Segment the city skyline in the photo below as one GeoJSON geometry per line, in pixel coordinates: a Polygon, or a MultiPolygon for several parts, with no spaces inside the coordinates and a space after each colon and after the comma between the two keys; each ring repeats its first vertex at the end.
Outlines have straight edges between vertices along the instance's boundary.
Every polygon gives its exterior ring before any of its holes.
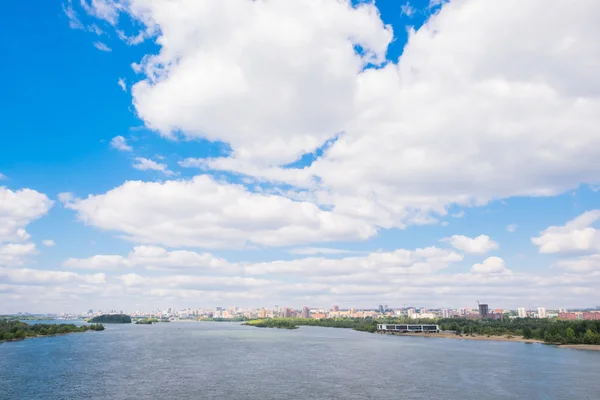
{"type": "Polygon", "coordinates": [[[196,304],[263,307],[267,304],[324,305],[364,308],[376,304],[462,307],[479,301],[493,307],[558,309],[600,304],[600,134],[600,79],[597,72],[600,28],[592,16],[600,14],[599,1],[558,2],[549,8],[547,1],[485,0],[444,1],[440,0],[345,0],[179,0],[175,8],[166,0],[48,0],[33,7],[25,1],[8,2],[0,20],[7,33],[0,47],[8,62],[1,65],[3,135],[0,144],[0,312],[76,312],[82,307],[97,309],[180,307],[196,304]]]}

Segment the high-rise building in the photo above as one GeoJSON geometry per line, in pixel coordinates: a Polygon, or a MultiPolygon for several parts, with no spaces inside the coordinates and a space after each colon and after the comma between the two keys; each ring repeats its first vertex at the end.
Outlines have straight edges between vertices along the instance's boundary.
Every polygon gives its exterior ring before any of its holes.
{"type": "Polygon", "coordinates": [[[266,318],[266,312],[264,308],[265,307],[262,307],[260,308],[259,317],[262,319],[266,318]]]}
{"type": "Polygon", "coordinates": [[[333,305],[332,311],[337,312],[339,311],[339,306],[337,305],[333,305]]]}
{"type": "Polygon", "coordinates": [[[413,317],[411,316],[414,315],[416,312],[414,308],[410,308],[407,310],[407,314],[409,317],[413,317]]]}
{"type": "Polygon", "coordinates": [[[384,313],[384,307],[383,305],[379,305],[378,308],[378,309],[380,313],[384,313]]]}
{"type": "Polygon", "coordinates": [[[283,317],[286,318],[290,318],[292,314],[291,309],[289,308],[285,308],[283,312],[283,317]]]}
{"type": "Polygon", "coordinates": [[[479,314],[480,318],[488,318],[489,314],[489,309],[488,304],[479,304],[479,314]]]}
{"type": "Polygon", "coordinates": [[[442,317],[445,318],[449,318],[450,316],[450,310],[446,308],[442,309],[442,317]]]}
{"type": "Polygon", "coordinates": [[[302,309],[302,318],[308,319],[309,317],[310,319],[310,311],[308,307],[306,306],[305,305],[302,309]]]}
{"type": "Polygon", "coordinates": [[[527,317],[527,313],[525,308],[521,307],[517,309],[518,313],[518,317],[521,318],[525,318],[527,317]]]}
{"type": "Polygon", "coordinates": [[[566,313],[568,312],[566,308],[559,308],[558,312],[561,313],[566,313]]]}
{"type": "Polygon", "coordinates": [[[538,310],[538,318],[547,318],[546,309],[543,307],[539,307],[538,310]]]}
{"type": "Polygon", "coordinates": [[[386,313],[389,309],[389,308],[387,304],[385,305],[384,306],[384,310],[386,313]]]}

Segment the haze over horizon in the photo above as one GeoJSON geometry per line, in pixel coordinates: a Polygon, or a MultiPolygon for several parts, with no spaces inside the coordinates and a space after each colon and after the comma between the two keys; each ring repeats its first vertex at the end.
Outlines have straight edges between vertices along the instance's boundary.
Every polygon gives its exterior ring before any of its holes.
{"type": "Polygon", "coordinates": [[[0,144],[0,313],[82,312],[88,309],[149,310],[166,307],[262,306],[372,308],[376,306],[473,307],[478,299],[494,308],[541,307],[594,307],[600,304],[600,46],[600,1],[562,2],[499,0],[342,1],[338,0],[174,0],[52,0],[31,7],[25,2],[9,2],[0,16],[5,31],[0,46],[6,60],[2,67],[2,140],[0,144]]]}

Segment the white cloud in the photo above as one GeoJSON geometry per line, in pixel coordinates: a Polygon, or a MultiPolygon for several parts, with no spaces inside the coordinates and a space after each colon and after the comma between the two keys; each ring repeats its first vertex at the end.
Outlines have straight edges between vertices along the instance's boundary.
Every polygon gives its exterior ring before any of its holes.
{"type": "Polygon", "coordinates": [[[104,43],[99,41],[97,41],[93,43],[94,47],[95,47],[99,50],[105,52],[110,52],[113,50],[104,43]]]}
{"type": "Polygon", "coordinates": [[[118,150],[130,152],[134,150],[131,146],[127,145],[126,139],[122,136],[117,136],[113,137],[110,143],[112,147],[118,150]]]}
{"type": "Polygon", "coordinates": [[[517,230],[518,226],[517,224],[511,223],[513,224],[509,224],[506,228],[507,232],[512,233],[513,233],[517,230]]]}
{"type": "Polygon", "coordinates": [[[101,273],[90,275],[82,275],[70,272],[43,270],[24,269],[4,268],[0,267],[0,282],[5,282],[17,284],[36,285],[50,285],[62,283],[74,283],[101,284],[106,282],[106,275],[101,273]]]}
{"type": "Polygon", "coordinates": [[[13,191],[4,187],[0,186],[0,245],[4,242],[15,241],[20,242],[29,239],[29,235],[24,228],[31,222],[45,215],[52,206],[53,202],[45,195],[34,190],[28,189],[22,189],[17,191],[13,191]]]}
{"type": "Polygon", "coordinates": [[[598,183],[600,139],[597,134],[600,83],[594,67],[599,45],[595,39],[600,29],[590,16],[600,11],[600,3],[591,0],[559,5],[548,10],[545,0],[530,1],[524,8],[518,0],[492,0],[493,14],[474,0],[446,4],[417,31],[411,33],[401,59],[382,68],[362,70],[367,62],[381,63],[392,37],[390,29],[384,26],[373,3],[351,8],[347,3],[323,0],[259,2],[240,0],[234,2],[180,1],[177,14],[164,0],[112,2],[112,12],[127,13],[159,35],[160,53],[146,56],[137,68],[146,78],[132,86],[135,109],[148,126],[168,135],[181,131],[184,135],[228,142],[233,151],[231,158],[204,161],[208,167],[255,175],[309,188],[319,204],[336,205],[339,213],[358,214],[385,228],[436,222],[450,204],[469,206],[518,195],[554,195],[586,183],[598,183]],[[340,132],[344,132],[312,166],[299,170],[278,168],[323,144],[340,132]],[[519,8],[519,18],[529,23],[514,21],[514,9],[519,8]],[[359,44],[365,51],[357,54],[352,45],[359,44]],[[506,35],[496,35],[508,25],[506,35]]]}
{"type": "Polygon", "coordinates": [[[411,6],[409,2],[407,2],[401,6],[401,14],[410,17],[415,14],[415,9],[411,6]]]}
{"type": "Polygon", "coordinates": [[[35,244],[31,243],[20,244],[10,243],[11,244],[0,245],[0,267],[13,266],[22,265],[25,261],[27,257],[32,255],[36,253],[36,249],[35,244]]]}
{"type": "Polygon", "coordinates": [[[124,78],[119,78],[117,84],[118,82],[119,87],[124,91],[127,91],[127,86],[124,78]]]}
{"type": "Polygon", "coordinates": [[[593,271],[600,271],[600,254],[591,254],[593,255],[588,255],[577,257],[561,259],[555,263],[555,266],[572,272],[579,273],[585,273],[593,271]]]}
{"type": "Polygon", "coordinates": [[[326,248],[320,247],[304,247],[302,248],[295,248],[288,251],[290,254],[303,255],[329,254],[331,255],[336,254],[364,253],[367,253],[363,251],[355,251],[347,249],[326,248]]]}
{"type": "Polygon", "coordinates": [[[191,251],[180,250],[174,251],[169,251],[163,248],[155,246],[137,246],[125,257],[117,255],[96,255],[92,257],[84,259],[68,259],[64,264],[65,267],[81,269],[123,269],[140,267],[152,270],[168,270],[187,269],[196,272],[217,269],[222,273],[229,271],[236,271],[237,267],[223,259],[217,257],[209,253],[198,253],[191,251]]]}
{"type": "Polygon", "coordinates": [[[109,24],[114,25],[118,22],[119,12],[122,8],[118,0],[92,0],[89,3],[88,0],[80,0],[80,4],[86,13],[97,18],[107,21],[109,24]]]}
{"type": "Polygon", "coordinates": [[[218,182],[208,176],[202,175],[189,180],[167,181],[163,183],[131,181],[104,194],[69,200],[65,203],[66,207],[77,211],[79,219],[89,225],[123,233],[127,239],[139,243],[172,246],[222,247],[279,246],[338,240],[363,240],[375,235],[376,229],[368,223],[329,211],[322,210],[310,202],[293,201],[281,196],[252,193],[243,186],[218,182]]]}
{"type": "Polygon", "coordinates": [[[575,253],[600,252],[600,230],[592,227],[593,224],[600,219],[600,210],[593,210],[586,212],[572,220],[563,226],[552,226],[541,232],[539,237],[532,238],[532,242],[539,247],[540,253],[575,253]]]}
{"type": "Polygon", "coordinates": [[[179,130],[191,138],[200,136],[230,143],[237,157],[262,161],[292,162],[306,152],[312,151],[345,128],[345,122],[352,116],[353,100],[357,87],[356,75],[367,62],[382,63],[393,33],[381,22],[376,8],[368,3],[354,8],[343,2],[321,0],[261,2],[238,0],[228,2],[182,1],[178,4],[179,11],[175,14],[164,0],[145,2],[131,2],[127,11],[145,22],[148,27],[159,27],[163,46],[159,54],[144,58],[137,68],[148,78],[132,86],[135,108],[148,125],[168,136],[179,130]],[[362,56],[354,51],[353,44],[362,46],[364,52],[362,56]]]}
{"type": "Polygon", "coordinates": [[[433,273],[445,268],[452,263],[462,261],[463,256],[453,251],[432,247],[413,250],[400,249],[390,252],[374,252],[365,256],[349,257],[341,259],[319,258],[314,257],[288,261],[280,261],[248,264],[244,266],[247,274],[255,275],[266,274],[295,274],[303,276],[316,276],[320,278],[324,276],[332,276],[338,279],[343,275],[358,274],[369,275],[371,279],[378,277],[404,276],[410,274],[420,275],[433,273]]]}
{"type": "Polygon", "coordinates": [[[52,240],[48,239],[44,240],[42,240],[42,244],[47,247],[53,247],[57,244],[52,240]]]}
{"type": "Polygon", "coordinates": [[[489,257],[482,262],[478,264],[474,264],[471,269],[471,272],[478,274],[493,274],[510,273],[510,271],[505,267],[505,263],[503,259],[499,257],[489,257]]]}
{"type": "Polygon", "coordinates": [[[479,254],[483,254],[488,252],[494,250],[498,249],[498,245],[495,241],[491,240],[489,236],[485,235],[481,235],[477,237],[473,238],[461,235],[454,235],[447,238],[442,239],[442,241],[447,242],[453,247],[466,253],[479,254]]]}
{"type": "Polygon", "coordinates": [[[456,213],[451,214],[452,217],[455,218],[463,218],[465,215],[466,214],[464,210],[462,210],[456,213]]]}
{"type": "Polygon", "coordinates": [[[169,170],[167,165],[163,163],[158,163],[152,160],[146,158],[140,157],[136,157],[135,160],[137,162],[132,165],[135,169],[143,171],[151,170],[154,171],[158,171],[163,173],[168,176],[175,174],[169,170]]]}
{"type": "Polygon", "coordinates": [[[62,7],[63,11],[69,20],[69,27],[73,29],[85,29],[83,25],[80,21],[74,9],[73,10],[72,0],[68,0],[62,4],[62,7]]]}

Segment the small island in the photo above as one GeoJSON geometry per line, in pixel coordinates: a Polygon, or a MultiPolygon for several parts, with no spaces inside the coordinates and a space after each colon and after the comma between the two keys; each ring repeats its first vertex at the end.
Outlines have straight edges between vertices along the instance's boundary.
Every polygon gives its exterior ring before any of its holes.
{"type": "Polygon", "coordinates": [[[118,324],[123,324],[132,323],[131,317],[127,315],[123,314],[103,314],[105,315],[96,316],[86,321],[92,323],[97,323],[118,324]]]}
{"type": "Polygon", "coordinates": [[[39,337],[59,335],[71,333],[91,331],[100,331],[104,330],[104,326],[101,324],[86,325],[78,326],[74,324],[29,324],[19,321],[2,319],[4,320],[0,320],[0,342],[6,342],[22,340],[32,337],[39,337]]]}
{"type": "Polygon", "coordinates": [[[246,325],[256,327],[266,328],[289,329],[298,329],[298,327],[294,320],[288,319],[260,319],[256,320],[247,321],[241,325],[246,325]]]}
{"type": "Polygon", "coordinates": [[[145,319],[140,319],[135,322],[135,324],[141,324],[150,325],[159,321],[156,319],[151,318],[147,318],[145,319]]]}

